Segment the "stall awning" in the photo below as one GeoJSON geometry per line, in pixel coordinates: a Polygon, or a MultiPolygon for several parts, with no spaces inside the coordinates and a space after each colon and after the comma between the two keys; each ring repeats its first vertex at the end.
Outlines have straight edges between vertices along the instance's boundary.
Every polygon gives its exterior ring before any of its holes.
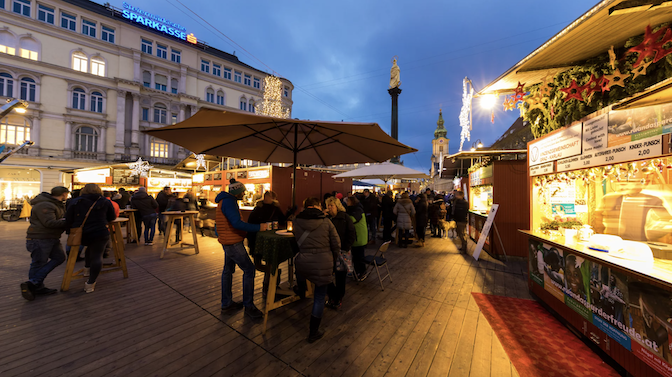
{"type": "Polygon", "coordinates": [[[643,33],[647,25],[654,26],[672,20],[672,1],[652,0],[645,1],[637,0],[605,0],[600,2],[565,28],[481,90],[479,95],[495,92],[513,92],[519,82],[529,85],[540,82],[547,75],[551,76],[577,65],[590,58],[607,52],[611,46],[622,47],[629,38],[643,33]]]}
{"type": "Polygon", "coordinates": [[[613,106],[612,110],[621,110],[644,107],[659,105],[672,102],[672,79],[668,79],[649,88],[640,94],[632,98],[627,99],[613,106]]]}

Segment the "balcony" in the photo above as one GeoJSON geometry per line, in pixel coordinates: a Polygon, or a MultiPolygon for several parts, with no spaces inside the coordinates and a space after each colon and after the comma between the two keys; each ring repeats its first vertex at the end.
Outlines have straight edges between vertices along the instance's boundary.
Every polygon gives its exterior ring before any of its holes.
{"type": "Polygon", "coordinates": [[[180,159],[170,158],[152,157],[146,156],[142,156],[143,160],[147,161],[151,164],[168,165],[172,166],[177,165],[180,161],[180,159]]]}
{"type": "Polygon", "coordinates": [[[73,158],[78,159],[98,160],[98,153],[96,152],[75,151],[74,151],[73,152],[73,158]]]}

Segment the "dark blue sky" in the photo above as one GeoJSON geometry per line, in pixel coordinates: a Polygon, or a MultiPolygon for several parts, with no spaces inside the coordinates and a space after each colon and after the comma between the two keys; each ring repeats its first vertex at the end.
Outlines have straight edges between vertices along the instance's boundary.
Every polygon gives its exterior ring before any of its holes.
{"type": "MultiPolygon", "coordinates": [[[[452,154],[458,152],[460,130],[458,117],[461,106],[462,80],[467,75],[479,90],[592,7],[596,1],[564,0],[531,0],[417,1],[343,0],[330,2],[298,0],[294,1],[180,1],[240,46],[235,45],[201,21],[176,0],[129,0],[128,3],[181,24],[210,45],[236,55],[244,62],[262,70],[270,71],[267,66],[294,83],[292,118],[335,121],[376,122],[389,134],[391,101],[387,91],[392,57],[398,54],[401,71],[401,94],[399,98],[399,141],[420,150],[401,157],[406,166],[424,171],[430,168],[431,144],[440,107],[442,109],[452,154]]],[[[518,117],[518,111],[504,113],[500,102],[495,109],[495,124],[490,123],[490,113],[485,111],[474,101],[472,141],[465,143],[464,150],[479,138],[486,146],[495,141],[518,117]]],[[[111,5],[121,7],[121,0],[112,0],[111,5]]]]}

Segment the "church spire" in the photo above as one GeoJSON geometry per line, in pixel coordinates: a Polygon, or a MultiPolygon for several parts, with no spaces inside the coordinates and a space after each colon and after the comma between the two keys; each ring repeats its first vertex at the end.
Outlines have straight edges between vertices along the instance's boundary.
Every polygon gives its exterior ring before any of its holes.
{"type": "Polygon", "coordinates": [[[434,139],[445,138],[446,138],[447,132],[447,131],[444,127],[444,121],[442,115],[442,110],[440,109],[439,117],[437,123],[437,127],[434,133],[434,139]]]}

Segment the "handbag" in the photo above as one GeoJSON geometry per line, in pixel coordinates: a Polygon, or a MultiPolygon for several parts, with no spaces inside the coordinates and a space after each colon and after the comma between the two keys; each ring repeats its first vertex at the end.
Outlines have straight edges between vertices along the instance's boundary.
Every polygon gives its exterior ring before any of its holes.
{"type": "Polygon", "coordinates": [[[81,245],[82,234],[84,225],[91,211],[94,207],[100,198],[99,197],[92,205],[89,209],[82,223],[79,227],[75,228],[70,228],[70,232],[68,236],[67,243],[68,246],[77,246],[81,245]]]}
{"type": "Polygon", "coordinates": [[[340,250],[338,259],[336,263],[336,271],[348,271],[346,272],[351,273],[354,271],[352,255],[350,250],[346,251],[340,250]]]}

